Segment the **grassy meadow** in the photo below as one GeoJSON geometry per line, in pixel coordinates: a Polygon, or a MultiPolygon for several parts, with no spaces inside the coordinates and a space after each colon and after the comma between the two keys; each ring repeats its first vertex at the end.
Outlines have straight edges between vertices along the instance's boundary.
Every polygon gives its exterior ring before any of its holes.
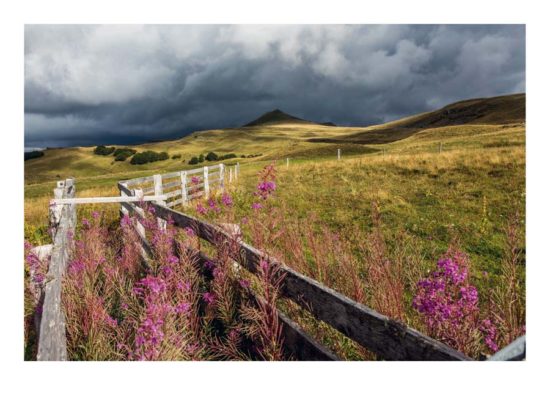
{"type": "MultiPolygon", "coordinates": [[[[47,149],[44,157],[25,162],[25,239],[34,244],[51,243],[47,233],[48,204],[56,181],[71,176],[76,177],[77,197],[118,195],[116,184],[119,180],[185,169],[209,164],[187,165],[188,160],[193,156],[214,151],[219,154],[234,153],[240,157],[222,162],[230,165],[239,162],[241,170],[239,180],[230,185],[235,201],[236,216],[241,218],[250,215],[251,198],[258,182],[257,174],[268,164],[274,163],[277,173],[276,197],[272,203],[286,213],[285,224],[298,230],[302,226],[318,231],[329,230],[348,242],[361,246],[365,235],[379,228],[389,249],[398,248],[405,238],[418,274],[414,279],[427,274],[451,244],[457,244],[471,259],[471,279],[479,290],[480,301],[486,305],[491,289],[504,274],[502,260],[506,258],[507,242],[506,229],[512,217],[519,218],[521,263],[520,276],[523,295],[525,267],[525,123],[519,115],[509,119],[510,111],[486,114],[481,119],[487,123],[441,124],[439,111],[377,126],[358,128],[286,123],[197,132],[179,140],[132,146],[137,150],[166,151],[170,157],[180,153],[182,158],[140,165],[114,161],[112,156],[93,155],[93,147],[47,149]],[[342,160],[336,160],[336,149],[342,150],[342,160]],[[262,154],[254,158],[239,158],[248,154],[262,154]]],[[[365,357],[343,341],[330,339],[330,334],[321,335],[318,327],[310,331],[342,356],[352,359],[365,357]]],[[[114,224],[118,219],[118,205],[82,205],[77,208],[80,218],[99,208],[107,213],[107,219],[114,224]]],[[[288,264],[345,293],[345,277],[331,280],[303,266],[293,266],[289,259],[288,264]]],[[[407,312],[406,322],[420,329],[421,325],[407,312]]],[[[186,209],[192,214],[197,214],[193,205],[186,209]]]]}

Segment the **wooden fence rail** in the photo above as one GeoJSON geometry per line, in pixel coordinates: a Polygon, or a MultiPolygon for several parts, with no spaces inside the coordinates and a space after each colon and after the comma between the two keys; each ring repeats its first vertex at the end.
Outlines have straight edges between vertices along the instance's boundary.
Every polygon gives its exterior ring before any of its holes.
{"type": "Polygon", "coordinates": [[[171,207],[182,204],[184,206],[191,200],[201,197],[208,198],[214,189],[224,189],[226,175],[229,175],[230,183],[238,178],[239,165],[228,167],[221,162],[220,164],[187,170],[126,180],[121,182],[130,190],[141,189],[146,199],[148,195],[166,195],[166,206],[171,207]],[[229,168],[229,173],[227,173],[227,168],[229,168]]]}
{"type": "MultiPolygon", "coordinates": [[[[50,214],[52,236],[54,240],[48,272],[45,281],[41,321],[39,331],[37,360],[41,361],[56,360],[67,360],[65,321],[61,303],[62,284],[61,280],[67,265],[76,221],[76,209],[75,205],[51,205],[50,214]]],[[[58,186],[54,191],[54,196],[60,198],[72,198],[75,194],[74,179],[58,182],[58,186]]]]}
{"type": "Polygon", "coordinates": [[[170,218],[176,226],[183,228],[190,227],[201,238],[213,244],[224,242],[236,243],[237,254],[232,257],[253,273],[257,273],[258,264],[262,259],[278,265],[283,276],[283,295],[312,313],[316,318],[325,322],[361,345],[387,360],[472,360],[465,355],[438,341],[393,320],[361,304],[356,302],[316,281],[297,272],[281,264],[261,251],[233,237],[219,227],[153,202],[145,202],[155,207],[155,215],[166,220],[170,218]]]}

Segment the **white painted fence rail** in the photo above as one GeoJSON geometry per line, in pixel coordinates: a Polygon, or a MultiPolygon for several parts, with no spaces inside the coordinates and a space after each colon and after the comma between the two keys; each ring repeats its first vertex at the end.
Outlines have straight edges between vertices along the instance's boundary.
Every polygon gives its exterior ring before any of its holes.
{"type": "Polygon", "coordinates": [[[84,204],[107,203],[136,202],[143,201],[162,201],[168,199],[168,196],[164,195],[158,195],[153,196],[145,196],[141,197],[135,196],[108,197],[94,197],[76,198],[56,199],[52,199],[51,202],[56,205],[71,204],[84,204]]]}
{"type": "MultiPolygon", "coordinates": [[[[160,200],[165,202],[165,206],[172,207],[179,205],[185,206],[190,201],[197,198],[207,198],[216,190],[223,190],[226,185],[226,174],[229,178],[229,182],[237,181],[239,172],[239,164],[226,168],[226,164],[220,163],[220,164],[187,170],[132,179],[125,180],[118,182],[126,189],[130,190],[130,194],[121,190],[121,197],[132,197],[136,195],[131,193],[138,190],[144,193],[144,201],[156,201],[160,200]],[[149,195],[158,197],[166,195],[166,199],[147,199],[149,195]]],[[[129,200],[124,202],[136,202],[133,200],[129,200]]]]}

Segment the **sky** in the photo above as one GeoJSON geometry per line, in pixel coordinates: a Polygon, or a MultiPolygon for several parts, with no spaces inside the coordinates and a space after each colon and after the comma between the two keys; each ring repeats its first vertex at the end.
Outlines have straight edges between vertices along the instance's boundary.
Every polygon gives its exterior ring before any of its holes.
{"type": "Polygon", "coordinates": [[[105,144],[128,144],[181,137],[196,130],[238,127],[276,108],[306,120],[356,126],[371,125],[434,109],[464,99],[525,92],[525,25],[26,25],[24,50],[25,78],[25,147],[57,147],[105,144]]]}

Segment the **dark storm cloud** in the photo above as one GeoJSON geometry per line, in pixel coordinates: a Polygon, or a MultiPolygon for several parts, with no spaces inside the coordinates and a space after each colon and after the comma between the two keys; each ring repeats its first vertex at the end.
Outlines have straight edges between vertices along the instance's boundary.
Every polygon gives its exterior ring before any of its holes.
{"type": "Polygon", "coordinates": [[[525,27],[514,25],[422,25],[232,26],[42,26],[26,26],[25,37],[25,142],[27,146],[59,146],[104,143],[131,143],[180,136],[195,130],[243,125],[266,111],[278,108],[297,116],[320,122],[330,121],[344,125],[369,125],[436,108],[461,99],[505,94],[525,91],[525,27]]]}

